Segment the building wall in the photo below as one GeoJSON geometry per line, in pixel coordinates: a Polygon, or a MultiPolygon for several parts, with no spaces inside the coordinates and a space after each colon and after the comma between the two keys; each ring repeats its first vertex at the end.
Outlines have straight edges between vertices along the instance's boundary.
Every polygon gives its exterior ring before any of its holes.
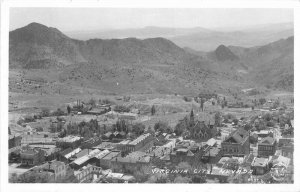
{"type": "Polygon", "coordinates": [[[250,153],[249,141],[249,137],[247,137],[246,141],[243,143],[238,144],[236,143],[222,142],[221,147],[222,145],[222,149],[224,156],[229,155],[246,155],[250,153]]]}
{"type": "Polygon", "coordinates": [[[21,160],[21,164],[24,165],[31,165],[29,166],[37,165],[45,161],[45,157],[43,152],[40,150],[36,153],[32,154],[22,153],[20,154],[21,160]]]}
{"type": "Polygon", "coordinates": [[[258,156],[270,156],[274,155],[276,150],[276,146],[274,142],[274,145],[262,145],[258,144],[258,156]]]}

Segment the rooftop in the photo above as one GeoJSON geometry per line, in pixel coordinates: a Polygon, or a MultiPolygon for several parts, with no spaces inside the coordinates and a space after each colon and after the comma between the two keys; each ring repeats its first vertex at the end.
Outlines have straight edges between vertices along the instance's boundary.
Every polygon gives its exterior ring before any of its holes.
{"type": "Polygon", "coordinates": [[[95,156],[97,159],[101,159],[106,156],[106,155],[110,153],[110,151],[109,150],[106,150],[102,151],[95,156]]]}
{"type": "Polygon", "coordinates": [[[73,161],[74,164],[80,165],[84,163],[90,159],[94,157],[101,152],[99,149],[96,149],[90,152],[90,153],[85,155],[81,157],[76,159],[76,160],[73,161]]]}
{"type": "Polygon", "coordinates": [[[71,143],[81,139],[81,137],[77,136],[70,135],[68,136],[67,136],[63,138],[58,139],[58,141],[62,142],[66,142],[71,143]]]}
{"type": "Polygon", "coordinates": [[[113,151],[111,152],[101,159],[106,160],[110,160],[119,155],[121,153],[119,152],[113,151]]]}
{"type": "Polygon", "coordinates": [[[264,138],[260,141],[259,145],[273,145],[275,143],[275,139],[271,137],[266,137],[264,138]]]}
{"type": "Polygon", "coordinates": [[[136,145],[151,135],[150,133],[145,133],[147,134],[144,134],[140,136],[134,140],[129,143],[131,145],[136,145]]]}
{"type": "Polygon", "coordinates": [[[253,160],[253,161],[251,165],[252,166],[258,166],[263,167],[267,165],[269,161],[269,159],[267,158],[259,158],[255,157],[253,160]]]}
{"type": "Polygon", "coordinates": [[[68,153],[67,153],[63,156],[68,159],[74,155],[80,152],[82,150],[79,148],[72,150],[68,153]]]}

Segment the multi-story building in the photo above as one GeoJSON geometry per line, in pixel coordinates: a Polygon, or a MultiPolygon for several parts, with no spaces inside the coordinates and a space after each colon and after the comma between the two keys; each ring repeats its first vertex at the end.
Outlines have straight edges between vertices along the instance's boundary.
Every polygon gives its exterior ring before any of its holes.
{"type": "Polygon", "coordinates": [[[150,161],[151,159],[149,155],[144,152],[138,151],[134,151],[136,152],[133,152],[124,157],[122,157],[118,156],[112,159],[111,160],[111,168],[113,172],[124,173],[128,173],[132,174],[143,169],[145,167],[149,166],[150,161]]]}
{"type": "Polygon", "coordinates": [[[223,156],[241,156],[249,154],[250,152],[249,133],[245,130],[241,128],[240,128],[231,133],[221,144],[222,149],[223,153],[223,156]]]}
{"type": "Polygon", "coordinates": [[[20,152],[21,164],[24,166],[32,166],[37,165],[45,161],[45,153],[44,151],[40,149],[36,149],[27,147],[27,148],[22,149],[20,152]]]}
{"type": "Polygon", "coordinates": [[[16,147],[21,146],[22,137],[20,135],[18,136],[13,135],[9,135],[9,149],[16,147]]]}
{"type": "Polygon", "coordinates": [[[54,174],[54,180],[57,181],[61,179],[65,178],[66,174],[67,167],[65,163],[59,161],[53,160],[55,161],[51,161],[46,163],[41,166],[42,170],[45,171],[50,172],[54,174]]]}
{"type": "Polygon", "coordinates": [[[122,151],[125,151],[129,153],[135,151],[145,151],[151,148],[154,144],[154,138],[150,133],[146,133],[139,136],[139,137],[132,141],[124,143],[122,143],[119,145],[119,149],[120,147],[122,151]]]}
{"type": "Polygon", "coordinates": [[[258,156],[261,157],[266,157],[274,155],[276,151],[276,140],[274,138],[270,137],[265,137],[267,138],[263,138],[258,144],[258,156]]]}
{"type": "Polygon", "coordinates": [[[262,175],[266,173],[269,169],[269,158],[261,158],[255,157],[252,162],[251,164],[251,168],[253,171],[253,173],[251,174],[258,175],[262,175]]]}

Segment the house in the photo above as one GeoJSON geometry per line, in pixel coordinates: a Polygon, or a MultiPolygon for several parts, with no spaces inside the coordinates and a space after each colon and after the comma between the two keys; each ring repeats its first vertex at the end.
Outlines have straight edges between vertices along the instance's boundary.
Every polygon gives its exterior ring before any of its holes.
{"type": "Polygon", "coordinates": [[[82,137],[70,135],[67,136],[63,138],[59,138],[56,142],[56,146],[63,149],[70,148],[76,148],[80,145],[82,141],[82,137]]]}
{"type": "Polygon", "coordinates": [[[222,149],[223,153],[223,156],[243,156],[249,154],[250,152],[249,133],[245,130],[241,128],[232,132],[221,144],[222,149]]]}
{"type": "Polygon", "coordinates": [[[258,144],[258,156],[261,157],[266,157],[274,155],[276,150],[276,140],[274,138],[270,137],[265,137],[267,138],[263,138],[258,144]]]}
{"type": "Polygon", "coordinates": [[[113,172],[123,173],[127,173],[132,174],[144,168],[149,166],[151,158],[150,157],[147,153],[139,151],[135,151],[128,154],[127,156],[123,157],[118,156],[112,159],[111,162],[111,168],[113,172]]]}
{"type": "Polygon", "coordinates": [[[98,149],[96,149],[92,151],[85,155],[74,160],[70,165],[73,169],[77,170],[88,164],[95,164],[97,163],[97,159],[96,156],[100,153],[102,152],[98,149]]]}
{"type": "Polygon", "coordinates": [[[161,146],[156,146],[155,149],[154,149],[150,152],[150,156],[155,157],[160,157],[160,158],[165,156],[166,155],[171,153],[175,147],[176,143],[176,140],[171,140],[169,141],[163,145],[161,146]]]}
{"type": "Polygon", "coordinates": [[[81,148],[91,148],[100,144],[102,143],[100,142],[102,142],[100,137],[95,136],[86,140],[81,143],[81,148]]]}
{"type": "Polygon", "coordinates": [[[44,162],[45,160],[45,152],[43,150],[39,149],[37,149],[26,147],[20,151],[21,165],[24,166],[34,166],[44,162]]]}
{"type": "Polygon", "coordinates": [[[65,177],[67,173],[67,166],[64,162],[53,160],[55,161],[51,161],[44,164],[39,167],[44,171],[50,172],[54,174],[54,179],[55,181],[60,180],[64,178],[65,178],[65,177]]]}
{"type": "Polygon", "coordinates": [[[129,152],[129,148],[126,146],[132,141],[130,140],[124,140],[120,142],[119,142],[116,147],[116,149],[121,151],[123,153],[128,153],[129,152]]]}
{"type": "Polygon", "coordinates": [[[71,149],[73,148],[68,148],[60,152],[58,156],[58,160],[66,163],[70,163],[71,161],[71,157],[80,152],[81,150],[81,148],[71,149]]]}
{"type": "Polygon", "coordinates": [[[263,175],[268,172],[270,167],[269,166],[269,158],[261,158],[255,157],[252,162],[251,165],[251,169],[253,170],[252,174],[255,175],[263,175]]]}
{"type": "Polygon", "coordinates": [[[274,155],[271,160],[273,166],[275,165],[280,166],[284,166],[286,168],[290,165],[291,161],[291,159],[283,156],[281,155],[274,155]]]}
{"type": "Polygon", "coordinates": [[[103,168],[105,169],[109,169],[113,166],[111,166],[111,161],[112,163],[113,159],[119,156],[120,156],[120,152],[118,151],[112,151],[108,153],[108,154],[101,158],[99,158],[99,164],[98,166],[103,168]]]}
{"type": "Polygon", "coordinates": [[[200,149],[200,148],[194,141],[190,140],[185,140],[178,142],[173,150],[170,154],[170,160],[172,163],[187,162],[192,163],[199,160],[203,152],[200,149]]]}
{"type": "Polygon", "coordinates": [[[22,149],[22,147],[21,146],[17,146],[17,147],[10,148],[9,151],[9,163],[15,163],[20,162],[21,158],[20,160],[20,152],[22,149]]]}
{"type": "Polygon", "coordinates": [[[151,133],[147,133],[139,136],[139,137],[134,140],[130,142],[125,145],[125,151],[131,152],[136,151],[146,151],[151,148],[154,144],[154,138],[151,133]]]}
{"type": "Polygon", "coordinates": [[[112,132],[108,132],[103,135],[103,139],[105,139],[112,140],[114,136],[114,134],[112,132]]]}
{"type": "Polygon", "coordinates": [[[19,146],[21,146],[21,143],[22,139],[21,135],[15,136],[17,135],[9,135],[9,149],[19,146]]]}
{"type": "Polygon", "coordinates": [[[93,179],[97,178],[101,175],[102,171],[102,168],[100,167],[95,166],[88,164],[88,165],[83,167],[82,169],[73,172],[75,176],[79,182],[80,183],[93,180],[93,179]]]}
{"type": "Polygon", "coordinates": [[[222,155],[222,151],[221,147],[217,146],[213,147],[209,147],[209,148],[203,155],[201,159],[202,161],[206,163],[215,164],[221,159],[222,155]]]}

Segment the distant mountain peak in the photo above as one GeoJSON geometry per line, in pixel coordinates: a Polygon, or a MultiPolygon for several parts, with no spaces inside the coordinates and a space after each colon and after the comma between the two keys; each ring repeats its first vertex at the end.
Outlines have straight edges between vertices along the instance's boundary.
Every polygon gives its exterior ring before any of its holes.
{"type": "Polygon", "coordinates": [[[222,44],[223,45],[218,46],[216,50],[214,52],[216,56],[217,59],[221,61],[232,60],[230,61],[237,60],[238,58],[229,48],[222,44]]]}

